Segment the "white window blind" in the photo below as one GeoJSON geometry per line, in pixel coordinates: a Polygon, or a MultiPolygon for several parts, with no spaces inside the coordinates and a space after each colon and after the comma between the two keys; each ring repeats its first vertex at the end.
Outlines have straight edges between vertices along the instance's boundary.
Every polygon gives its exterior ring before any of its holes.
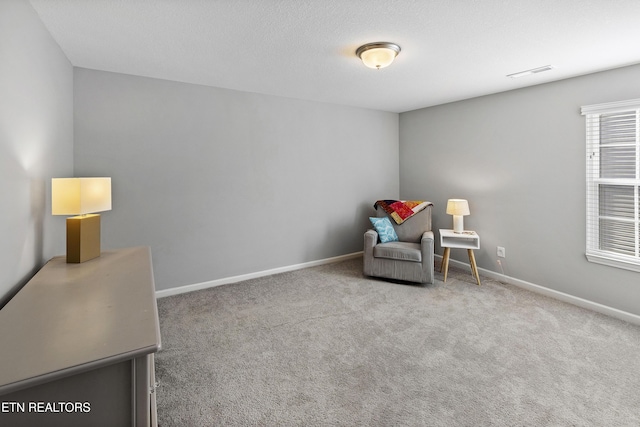
{"type": "Polygon", "coordinates": [[[587,235],[586,256],[590,261],[636,271],[640,271],[640,99],[620,102],[594,105],[582,107],[582,114],[586,116],[587,173],[587,235]]]}

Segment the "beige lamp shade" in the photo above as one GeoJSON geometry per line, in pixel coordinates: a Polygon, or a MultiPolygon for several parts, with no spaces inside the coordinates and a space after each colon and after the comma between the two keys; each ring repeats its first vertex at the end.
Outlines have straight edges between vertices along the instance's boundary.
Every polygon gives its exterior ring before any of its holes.
{"type": "Polygon", "coordinates": [[[111,178],[107,177],[93,177],[89,178],[52,178],[52,215],[81,215],[111,210],[111,178]]]}
{"type": "Polygon", "coordinates": [[[467,200],[463,199],[449,199],[447,203],[446,213],[452,215],[462,215],[460,216],[470,215],[469,205],[467,200]]]}

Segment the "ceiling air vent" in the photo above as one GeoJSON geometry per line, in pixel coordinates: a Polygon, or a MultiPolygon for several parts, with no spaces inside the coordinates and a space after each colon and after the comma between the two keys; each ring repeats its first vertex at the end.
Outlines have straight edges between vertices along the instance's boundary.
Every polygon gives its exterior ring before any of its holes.
{"type": "Polygon", "coordinates": [[[507,77],[513,78],[517,78],[525,76],[539,73],[551,70],[553,69],[553,66],[549,65],[545,65],[547,66],[544,66],[528,70],[515,73],[507,75],[507,77]]]}

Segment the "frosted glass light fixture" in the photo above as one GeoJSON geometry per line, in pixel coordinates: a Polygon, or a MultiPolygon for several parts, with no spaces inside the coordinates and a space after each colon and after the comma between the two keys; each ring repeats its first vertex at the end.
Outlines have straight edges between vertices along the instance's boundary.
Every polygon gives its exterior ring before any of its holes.
{"type": "Polygon", "coordinates": [[[100,256],[100,215],[95,213],[111,210],[111,178],[105,177],[98,177],[94,178],[52,178],[52,215],[75,215],[66,219],[67,231],[67,263],[81,263],[100,256]]]}
{"type": "Polygon", "coordinates": [[[463,216],[470,214],[469,206],[467,200],[463,199],[449,199],[447,203],[446,213],[452,215],[453,215],[453,231],[456,233],[462,233],[464,229],[463,220],[463,216]]]}
{"type": "Polygon", "coordinates": [[[386,42],[377,42],[373,43],[369,43],[361,46],[356,50],[356,55],[361,59],[365,66],[376,69],[384,68],[390,65],[394,60],[396,56],[400,53],[401,49],[397,44],[386,42]]]}

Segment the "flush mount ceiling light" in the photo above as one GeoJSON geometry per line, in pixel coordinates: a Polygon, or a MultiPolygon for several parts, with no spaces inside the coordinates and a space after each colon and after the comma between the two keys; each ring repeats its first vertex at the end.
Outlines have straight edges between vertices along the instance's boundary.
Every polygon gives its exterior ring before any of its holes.
{"type": "Polygon", "coordinates": [[[547,71],[548,71],[554,68],[550,65],[546,65],[546,66],[536,68],[511,74],[507,75],[507,77],[514,78],[518,78],[530,75],[547,71]]]}
{"type": "Polygon", "coordinates": [[[402,49],[397,44],[386,42],[376,42],[374,43],[370,43],[360,46],[356,51],[356,55],[361,59],[365,66],[376,69],[384,68],[390,65],[402,49]]]}

